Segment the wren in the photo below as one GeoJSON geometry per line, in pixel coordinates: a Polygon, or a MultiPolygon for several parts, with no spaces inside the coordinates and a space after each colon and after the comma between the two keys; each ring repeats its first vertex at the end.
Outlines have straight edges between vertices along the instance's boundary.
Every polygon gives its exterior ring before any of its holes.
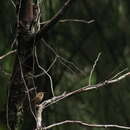
{"type": "Polygon", "coordinates": [[[32,99],[32,103],[36,104],[40,104],[41,100],[42,101],[44,97],[44,92],[38,92],[34,98],[32,99]]]}

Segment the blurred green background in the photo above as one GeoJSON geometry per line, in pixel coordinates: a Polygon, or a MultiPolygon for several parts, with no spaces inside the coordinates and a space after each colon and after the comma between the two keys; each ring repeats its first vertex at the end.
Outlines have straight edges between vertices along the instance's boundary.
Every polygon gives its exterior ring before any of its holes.
{"type": "MultiPolygon", "coordinates": [[[[82,87],[89,84],[88,83],[90,72],[98,54],[101,52],[102,53],[95,70],[92,76],[92,84],[94,84],[111,78],[117,73],[121,71],[127,67],[129,71],[130,63],[130,43],[129,45],[130,37],[130,0],[97,0],[99,1],[91,0],[76,0],[68,10],[63,19],[73,19],[96,20],[92,23],[88,24],[74,22],[70,22],[58,23],[48,34],[48,43],[59,55],[76,65],[73,65],[60,58],[57,60],[55,64],[50,71],[53,80],[56,96],[66,91],[68,92],[82,87]]],[[[45,114],[48,125],[49,124],[69,119],[70,120],[81,120],[88,123],[111,124],[118,124],[128,126],[130,126],[130,81],[129,77],[120,82],[107,87],[98,89],[71,97],[50,107],[45,114]]],[[[11,50],[11,43],[14,37],[15,22],[16,18],[15,13],[15,9],[12,4],[10,0],[0,0],[0,56],[11,50]]],[[[12,55],[0,61],[0,130],[5,130],[6,124],[6,115],[7,89],[10,83],[10,77],[13,67],[14,55],[12,55]]],[[[67,0],[41,0],[41,6],[42,18],[45,21],[50,19],[58,10],[63,4],[67,0]]],[[[55,58],[55,54],[49,49],[45,46],[41,45],[39,49],[39,55],[42,64],[47,65],[51,63],[55,58]],[[43,48],[47,48],[48,50],[45,55],[45,51],[42,51],[43,48]]],[[[102,128],[84,128],[80,126],[74,125],[64,125],[62,126],[53,128],[53,130],[67,130],[65,129],[74,130],[105,130],[102,128]]],[[[40,85],[44,84],[44,79],[39,79],[40,85]]]]}

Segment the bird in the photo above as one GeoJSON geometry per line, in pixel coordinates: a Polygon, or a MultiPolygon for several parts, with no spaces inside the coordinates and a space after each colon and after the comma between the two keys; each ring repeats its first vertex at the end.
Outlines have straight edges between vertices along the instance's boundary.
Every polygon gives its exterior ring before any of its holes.
{"type": "Polygon", "coordinates": [[[32,104],[33,102],[36,106],[36,104],[40,104],[41,102],[44,98],[45,92],[38,92],[34,98],[32,100],[32,104]]]}

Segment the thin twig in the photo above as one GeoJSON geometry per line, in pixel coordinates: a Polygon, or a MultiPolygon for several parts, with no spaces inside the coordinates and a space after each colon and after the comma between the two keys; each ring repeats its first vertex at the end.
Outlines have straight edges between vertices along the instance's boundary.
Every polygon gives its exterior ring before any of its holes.
{"type": "Polygon", "coordinates": [[[53,83],[52,79],[50,75],[39,63],[37,55],[36,46],[35,48],[35,54],[36,62],[39,68],[49,77],[50,81],[51,89],[53,97],[55,96],[53,87],[53,83]]]}
{"type": "Polygon", "coordinates": [[[73,70],[60,59],[59,58],[59,62],[69,70],[74,73],[74,70],[73,70]]]}
{"type": "Polygon", "coordinates": [[[109,80],[107,81],[108,83],[109,84],[117,82],[125,78],[130,75],[130,72],[129,72],[125,74],[124,74],[119,77],[115,79],[109,80]]]}
{"type": "Polygon", "coordinates": [[[24,85],[26,89],[27,94],[29,103],[29,106],[30,110],[36,121],[37,123],[37,119],[32,109],[31,102],[31,100],[28,87],[26,81],[24,77],[22,66],[22,64],[19,56],[18,56],[20,68],[21,73],[21,77],[23,81],[24,85]]]}
{"type": "MultiPolygon", "coordinates": [[[[58,57],[56,56],[55,58],[49,67],[46,71],[48,73],[52,67],[53,67],[56,62],[58,57]]],[[[43,72],[41,73],[36,75],[30,74],[32,77],[37,78],[42,76],[46,73],[43,72]]]]}
{"type": "Polygon", "coordinates": [[[49,48],[58,58],[59,56],[55,50],[49,45],[50,44],[46,42],[45,39],[42,38],[41,40],[47,48],[49,48]]]}
{"type": "Polygon", "coordinates": [[[8,107],[9,103],[9,96],[10,90],[8,86],[7,93],[7,97],[6,110],[6,115],[7,127],[9,130],[11,130],[11,128],[9,122],[9,105],[8,107]]]}
{"type": "MultiPolygon", "coordinates": [[[[33,53],[32,55],[33,59],[33,74],[35,71],[35,46],[33,46],[33,53]]],[[[37,92],[36,90],[37,90],[33,76],[32,78],[31,76],[33,85],[34,86],[33,89],[35,93],[36,96],[37,92]]],[[[35,38],[34,41],[35,43],[35,38]]]]}
{"type": "Polygon", "coordinates": [[[64,58],[60,56],[59,55],[59,59],[63,61],[64,61],[64,62],[69,64],[73,67],[78,71],[81,73],[85,73],[78,68],[80,67],[78,67],[72,62],[71,62],[64,58]]]}
{"type": "MultiPolygon", "coordinates": [[[[72,22],[82,23],[87,24],[93,23],[95,20],[89,20],[89,21],[82,19],[61,19],[63,20],[59,20],[59,23],[72,22]]],[[[51,20],[48,20],[44,22],[39,23],[42,25],[42,24],[46,24],[51,20]]]]}
{"type": "Polygon", "coordinates": [[[52,67],[53,67],[56,62],[58,58],[57,55],[47,70],[48,73],[52,67]]]}
{"type": "Polygon", "coordinates": [[[10,51],[7,53],[1,56],[0,55],[0,60],[4,59],[6,57],[11,54],[15,53],[16,52],[16,48],[15,50],[10,51]]]}
{"type": "Polygon", "coordinates": [[[9,0],[15,9],[16,9],[16,6],[13,0],[9,0]]]}
{"type": "Polygon", "coordinates": [[[124,69],[111,78],[112,79],[116,78],[117,77],[129,69],[127,68],[124,69]]]}
{"type": "Polygon", "coordinates": [[[90,73],[89,80],[89,85],[91,85],[91,81],[92,75],[94,71],[98,61],[101,55],[101,53],[99,53],[95,61],[91,71],[90,73]]]}
{"type": "Polygon", "coordinates": [[[20,14],[21,7],[22,3],[22,0],[19,0],[19,5],[15,5],[19,7],[15,7],[19,9],[15,11],[19,11],[17,12],[16,13],[17,24],[17,28],[19,26],[20,14]]]}
{"type": "Polygon", "coordinates": [[[89,21],[81,19],[64,19],[59,21],[60,23],[69,22],[75,22],[88,24],[92,23],[96,20],[89,20],[89,21]]]}
{"type": "Polygon", "coordinates": [[[45,33],[47,33],[50,28],[54,27],[54,26],[62,17],[62,15],[63,17],[65,13],[68,8],[70,7],[71,3],[75,1],[76,0],[67,0],[64,4],[59,10],[51,19],[48,23],[43,26],[37,34],[38,35],[36,35],[38,40],[39,40],[43,37],[45,33]]]}
{"type": "MultiPolygon", "coordinates": [[[[74,68],[81,73],[85,73],[84,72],[80,70],[81,69],[77,67],[73,62],[69,61],[58,54],[57,53],[54,49],[55,48],[53,48],[43,39],[41,39],[45,46],[49,48],[55,55],[57,58],[64,62],[69,64],[74,68]]],[[[66,67],[69,68],[69,67],[70,66],[66,67]]],[[[66,64],[66,66],[67,66],[67,65],[66,64]]],[[[70,69],[71,71],[71,68],[70,69]]]]}
{"type": "Polygon", "coordinates": [[[19,44],[16,42],[18,42],[17,40],[17,36],[16,36],[11,44],[11,50],[15,45],[19,44]]]}
{"type": "Polygon", "coordinates": [[[1,75],[0,76],[7,78],[10,78],[11,77],[11,73],[8,72],[3,70],[0,70],[3,74],[1,75]]]}
{"type": "Polygon", "coordinates": [[[106,125],[102,124],[89,124],[81,121],[75,120],[66,120],[61,122],[55,123],[46,127],[43,127],[42,130],[45,130],[50,129],[54,127],[66,124],[72,124],[76,125],[74,124],[79,125],[84,127],[88,127],[101,128],[115,128],[126,129],[130,129],[130,127],[124,126],[113,124],[104,124],[106,125]]]}

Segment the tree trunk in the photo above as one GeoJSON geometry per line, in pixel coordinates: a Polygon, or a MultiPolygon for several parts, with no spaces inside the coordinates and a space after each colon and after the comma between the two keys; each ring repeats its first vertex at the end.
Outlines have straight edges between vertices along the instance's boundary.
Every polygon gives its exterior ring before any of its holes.
{"type": "MultiPolygon", "coordinates": [[[[16,0],[17,12],[17,17],[16,36],[16,42],[17,52],[14,67],[11,80],[11,84],[9,94],[8,114],[8,123],[9,127],[13,130],[23,128],[23,125],[24,124],[26,124],[25,122],[32,121],[35,119],[30,117],[29,118],[28,120],[27,118],[30,113],[30,109],[33,109],[33,106],[31,104],[31,99],[33,95],[34,97],[35,91],[30,91],[31,89],[34,90],[34,86],[33,85],[34,81],[33,77],[30,77],[30,74],[33,74],[34,70],[34,66],[35,62],[33,56],[33,41],[29,41],[32,36],[34,32],[32,31],[33,21],[34,21],[33,16],[33,5],[32,0],[20,0],[16,0]]],[[[28,129],[26,128],[26,125],[24,125],[25,126],[24,129],[28,129]]]]}

